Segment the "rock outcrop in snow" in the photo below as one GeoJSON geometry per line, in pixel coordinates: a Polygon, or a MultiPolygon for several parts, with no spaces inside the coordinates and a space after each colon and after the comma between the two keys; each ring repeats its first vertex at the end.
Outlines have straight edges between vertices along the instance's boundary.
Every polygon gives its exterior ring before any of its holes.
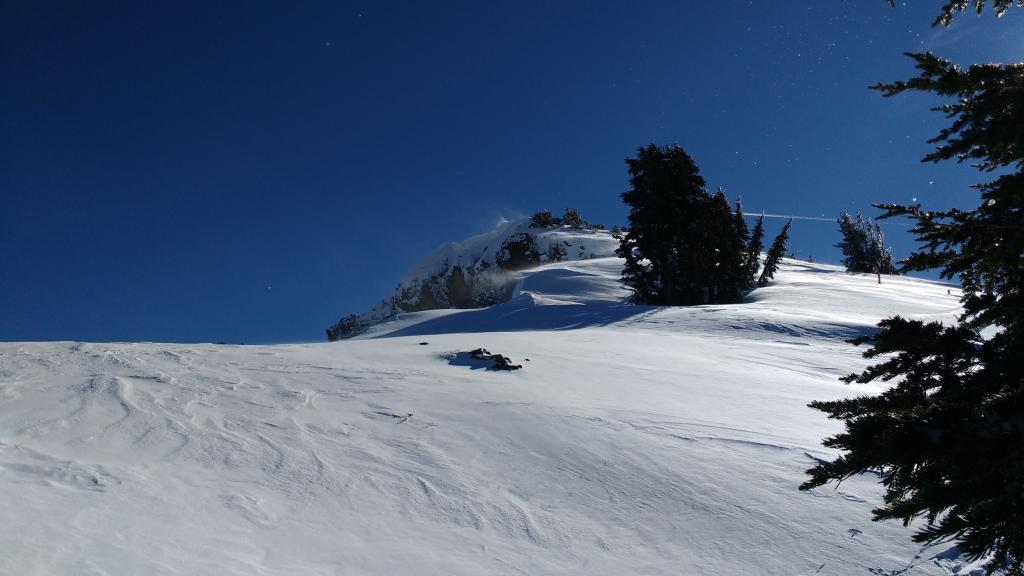
{"type": "Polygon", "coordinates": [[[581,260],[613,256],[619,243],[611,233],[601,228],[582,224],[576,226],[562,225],[546,227],[531,226],[530,218],[502,223],[492,231],[457,242],[447,243],[425,257],[400,281],[393,294],[365,313],[348,315],[326,330],[329,341],[348,338],[371,326],[390,319],[402,313],[441,309],[468,309],[485,307],[508,301],[512,296],[521,271],[552,262],[581,260]]]}

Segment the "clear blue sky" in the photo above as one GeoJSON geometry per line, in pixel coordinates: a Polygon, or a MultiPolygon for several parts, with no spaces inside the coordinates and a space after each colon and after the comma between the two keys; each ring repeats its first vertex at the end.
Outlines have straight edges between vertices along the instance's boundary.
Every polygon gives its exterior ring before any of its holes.
{"type": "MultiPolygon", "coordinates": [[[[930,207],[971,206],[976,196],[964,186],[978,178],[970,169],[919,164],[942,120],[925,97],[883,99],[866,85],[911,76],[911,62],[900,53],[930,49],[961,62],[1022,60],[1024,14],[960,18],[950,30],[929,28],[941,0],[918,1],[889,10],[884,0],[753,2],[584,2],[169,2],[3,2],[0,14],[0,340],[111,340],[273,342],[322,340],[324,328],[345,313],[361,311],[386,295],[413,261],[441,243],[483,231],[501,219],[576,206],[591,222],[624,223],[625,158],[643,144],[678,142],[694,156],[710,186],[742,196],[749,211],[833,217],[841,211],[870,210],[869,203],[918,199],[930,207]]],[[[836,262],[834,224],[801,220],[795,225],[791,247],[800,254],[836,262]]],[[[899,256],[913,246],[901,228],[886,230],[899,256]]]]}

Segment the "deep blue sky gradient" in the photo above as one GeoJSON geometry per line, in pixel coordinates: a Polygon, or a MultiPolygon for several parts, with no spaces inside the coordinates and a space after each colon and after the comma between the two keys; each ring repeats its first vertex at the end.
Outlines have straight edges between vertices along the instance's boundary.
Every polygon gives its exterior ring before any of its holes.
{"type": "MultiPolygon", "coordinates": [[[[935,102],[920,96],[882,99],[867,84],[910,77],[913,67],[901,52],[931,50],[962,63],[1022,60],[1024,14],[960,18],[949,30],[929,28],[941,1],[924,1],[889,9],[883,0],[779,2],[587,2],[174,2],[3,2],[0,15],[0,340],[110,340],[272,342],[321,340],[324,328],[345,313],[361,311],[386,295],[412,262],[441,243],[484,231],[503,218],[576,206],[591,222],[624,223],[626,211],[619,198],[627,179],[623,158],[643,144],[678,142],[694,156],[709,184],[742,196],[748,211],[833,217],[841,211],[870,210],[869,203],[922,201],[929,207],[971,206],[977,196],[965,186],[979,177],[968,168],[919,164],[943,118],[925,109],[935,102]]],[[[797,253],[836,262],[834,223],[797,221],[791,245],[797,253]]],[[[913,246],[899,226],[886,227],[899,256],[913,246]]]]}

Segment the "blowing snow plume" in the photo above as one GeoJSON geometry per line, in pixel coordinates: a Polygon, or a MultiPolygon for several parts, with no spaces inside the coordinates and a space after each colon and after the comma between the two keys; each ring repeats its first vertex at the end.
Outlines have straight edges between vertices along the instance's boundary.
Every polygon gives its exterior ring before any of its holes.
{"type": "Polygon", "coordinates": [[[554,262],[582,260],[614,256],[618,241],[602,226],[589,224],[579,219],[576,211],[569,211],[578,217],[567,225],[559,221],[541,222],[527,218],[500,223],[494,230],[457,242],[446,243],[418,262],[398,284],[393,294],[365,313],[347,315],[326,330],[328,340],[332,341],[349,338],[365,329],[402,313],[441,309],[466,309],[481,308],[508,301],[513,295],[521,271],[554,262]]]}

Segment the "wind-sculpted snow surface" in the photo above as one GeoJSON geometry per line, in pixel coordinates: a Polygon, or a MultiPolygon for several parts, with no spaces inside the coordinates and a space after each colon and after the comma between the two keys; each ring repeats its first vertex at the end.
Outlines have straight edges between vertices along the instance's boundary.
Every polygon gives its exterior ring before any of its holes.
{"type": "Polygon", "coordinates": [[[589,227],[554,226],[531,228],[530,219],[503,222],[492,231],[457,242],[449,242],[429,254],[417,263],[399,283],[393,294],[365,313],[348,315],[326,330],[330,341],[353,337],[368,328],[404,312],[445,309],[465,309],[480,308],[507,301],[511,296],[520,272],[546,263],[574,261],[613,256],[619,243],[608,230],[589,227]]]}
{"type": "Polygon", "coordinates": [[[891,312],[947,320],[957,312],[957,292],[920,280],[847,275],[832,267],[787,261],[773,286],[757,291],[749,304],[671,309],[625,306],[615,259],[550,264],[524,274],[512,301],[483,310],[418,312],[401,316],[356,340],[319,344],[272,346],[38,343],[0,343],[0,562],[2,574],[165,574],[312,575],[365,574],[696,574],[705,575],[966,574],[949,545],[923,549],[909,541],[912,529],[868,520],[881,495],[874,476],[851,478],[836,489],[797,491],[804,472],[816,459],[833,457],[818,442],[838,426],[805,406],[806,402],[880,390],[876,386],[846,386],[835,379],[864,365],[857,349],[841,341],[891,312]],[[483,347],[507,355],[525,367],[512,373],[449,363],[453,354],[483,347]]]}

